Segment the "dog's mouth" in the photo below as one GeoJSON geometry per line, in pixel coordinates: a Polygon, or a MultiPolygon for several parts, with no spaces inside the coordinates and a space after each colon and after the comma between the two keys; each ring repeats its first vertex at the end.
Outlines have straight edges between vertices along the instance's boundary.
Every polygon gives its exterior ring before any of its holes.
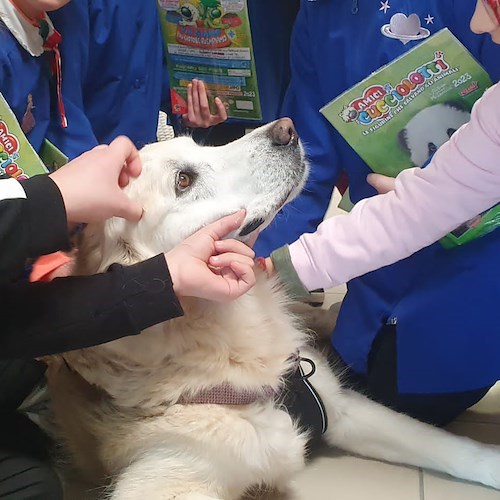
{"type": "Polygon", "coordinates": [[[240,237],[244,237],[255,231],[257,229],[264,224],[265,220],[264,218],[255,218],[257,219],[253,219],[244,226],[240,231],[239,235],[240,237]]]}
{"type": "Polygon", "coordinates": [[[294,189],[291,189],[287,195],[283,197],[281,201],[277,203],[275,208],[269,212],[270,213],[263,217],[257,217],[253,218],[243,226],[239,233],[239,237],[245,237],[249,235],[255,231],[269,220],[273,218],[288,202],[293,197],[294,189]]]}

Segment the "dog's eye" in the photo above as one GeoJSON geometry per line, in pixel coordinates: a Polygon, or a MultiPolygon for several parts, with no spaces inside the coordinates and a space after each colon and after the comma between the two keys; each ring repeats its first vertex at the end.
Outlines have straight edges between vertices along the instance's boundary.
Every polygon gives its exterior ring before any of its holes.
{"type": "Polygon", "coordinates": [[[193,180],[192,176],[188,173],[182,171],[178,173],[177,180],[177,189],[181,191],[185,190],[191,186],[193,180]]]}

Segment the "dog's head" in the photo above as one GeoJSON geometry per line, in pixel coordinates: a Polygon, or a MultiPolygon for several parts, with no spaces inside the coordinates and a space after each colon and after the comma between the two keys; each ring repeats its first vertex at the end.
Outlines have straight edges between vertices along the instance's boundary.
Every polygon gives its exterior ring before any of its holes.
{"type": "Polygon", "coordinates": [[[129,264],[169,250],[197,230],[221,217],[235,212],[242,208],[246,209],[246,217],[240,229],[233,236],[244,241],[255,231],[268,225],[283,205],[295,197],[303,187],[308,171],[303,149],[290,119],[284,118],[260,128],[238,140],[221,147],[205,147],[197,145],[191,138],[183,137],[146,146],[140,152],[143,165],[143,173],[127,187],[127,193],[131,198],[139,201],[144,208],[144,215],[139,223],[135,224],[116,218],[107,221],[104,225],[89,225],[82,240],[82,247],[85,261],[82,273],[103,271],[113,262],[129,264]]]}

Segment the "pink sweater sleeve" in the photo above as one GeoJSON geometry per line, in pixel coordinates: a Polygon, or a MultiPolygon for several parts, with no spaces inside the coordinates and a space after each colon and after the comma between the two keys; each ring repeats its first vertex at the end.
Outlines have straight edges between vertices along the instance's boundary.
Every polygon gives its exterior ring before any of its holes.
{"type": "Polygon", "coordinates": [[[454,134],[451,140],[438,151],[426,169],[407,169],[397,177],[395,191],[359,202],[349,214],[333,217],[323,222],[315,233],[303,235],[289,247],[293,267],[307,290],[332,287],[374,270],[396,262],[433,243],[464,222],[500,202],[500,83],[488,90],[473,108],[471,121],[454,134]]]}

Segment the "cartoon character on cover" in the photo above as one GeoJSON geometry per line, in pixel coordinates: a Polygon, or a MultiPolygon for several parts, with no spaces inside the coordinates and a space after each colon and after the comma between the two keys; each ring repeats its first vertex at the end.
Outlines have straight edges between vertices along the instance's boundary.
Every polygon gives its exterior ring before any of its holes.
{"type": "Polygon", "coordinates": [[[179,24],[186,26],[195,26],[201,28],[226,29],[230,27],[230,24],[222,23],[222,18],[224,14],[221,4],[219,0],[200,0],[195,4],[191,1],[184,2],[179,10],[179,14],[183,17],[179,24]]]}

